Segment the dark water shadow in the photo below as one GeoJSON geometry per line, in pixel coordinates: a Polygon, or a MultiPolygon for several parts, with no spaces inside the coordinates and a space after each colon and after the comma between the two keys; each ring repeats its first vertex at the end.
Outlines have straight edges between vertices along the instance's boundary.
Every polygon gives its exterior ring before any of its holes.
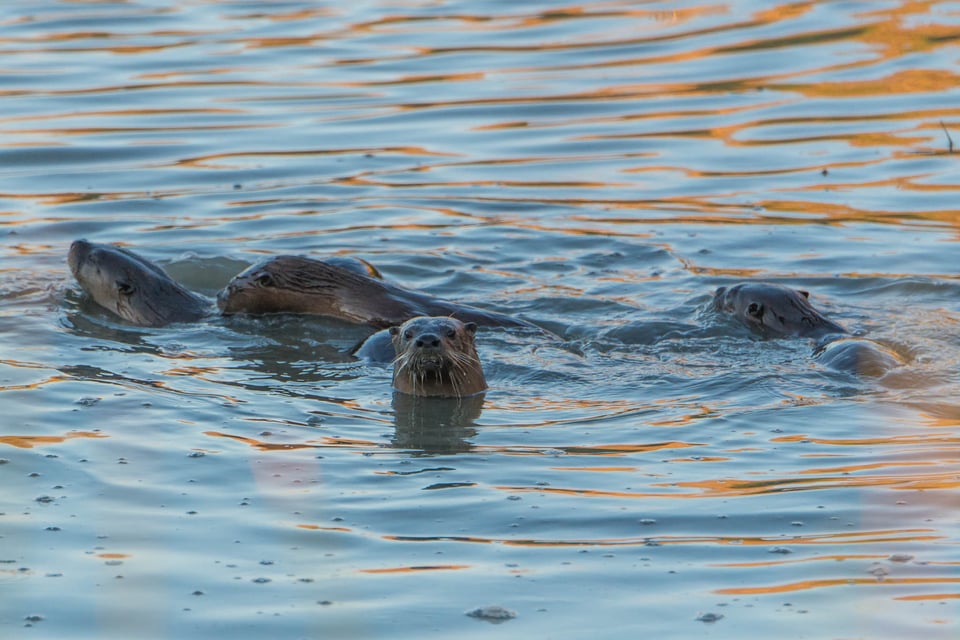
{"type": "Polygon", "coordinates": [[[474,424],[481,415],[485,394],[480,394],[464,398],[423,398],[395,392],[393,396],[393,407],[396,432],[392,440],[392,446],[399,449],[416,450],[426,454],[448,454],[468,452],[474,447],[468,440],[477,434],[474,424]]]}

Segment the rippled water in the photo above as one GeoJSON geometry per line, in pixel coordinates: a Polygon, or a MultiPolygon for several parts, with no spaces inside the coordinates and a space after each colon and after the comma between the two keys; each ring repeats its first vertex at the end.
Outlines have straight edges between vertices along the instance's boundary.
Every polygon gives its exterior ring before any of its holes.
{"type": "Polygon", "coordinates": [[[0,439],[0,632],[4,638],[257,637],[676,637],[956,638],[960,616],[960,474],[958,192],[960,2],[891,2],[410,2],[70,1],[6,2],[0,10],[0,439]],[[390,393],[390,370],[343,355],[366,331],[305,317],[229,318],[148,330],[127,325],[83,300],[65,265],[66,249],[77,237],[124,244],[161,264],[193,289],[212,295],[243,266],[274,253],[358,255],[406,286],[523,317],[557,333],[556,342],[494,329],[477,334],[491,389],[479,402],[414,403],[390,393]],[[753,278],[803,287],[830,317],[898,352],[907,364],[878,379],[828,369],[815,359],[806,339],[761,340],[708,309],[715,287],[753,278]],[[463,614],[495,604],[518,614],[499,625],[463,614]]]}

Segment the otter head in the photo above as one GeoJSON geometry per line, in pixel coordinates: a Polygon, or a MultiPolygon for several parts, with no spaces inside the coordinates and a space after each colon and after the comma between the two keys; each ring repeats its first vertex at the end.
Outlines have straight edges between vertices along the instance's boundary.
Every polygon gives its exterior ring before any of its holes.
{"type": "Polygon", "coordinates": [[[161,326],[172,322],[196,320],[206,313],[208,304],[203,299],[185,289],[169,277],[161,268],[131,251],[117,246],[91,243],[85,240],[77,240],[72,243],[68,255],[68,263],[72,273],[83,290],[99,305],[113,312],[128,322],[143,326],[161,326]]]}
{"type": "Polygon", "coordinates": [[[847,333],[844,328],[826,318],[809,303],[809,292],[792,289],[781,285],[765,283],[742,283],[729,287],[721,287],[716,290],[714,298],[714,308],[719,311],[731,314],[750,328],[764,335],[777,336],[808,336],[815,337],[833,333],[847,333]]]}
{"type": "Polygon", "coordinates": [[[337,276],[342,270],[332,265],[302,257],[281,255],[274,257],[250,267],[233,278],[217,297],[218,307],[223,314],[242,313],[256,314],[286,312],[291,313],[313,313],[323,315],[337,315],[332,291],[339,285],[337,276]]]}
{"type": "Polygon", "coordinates": [[[389,329],[397,356],[394,362],[394,386],[397,391],[417,396],[448,397],[464,397],[483,392],[487,387],[474,340],[477,327],[473,322],[464,323],[452,317],[416,317],[399,326],[389,329]]]}

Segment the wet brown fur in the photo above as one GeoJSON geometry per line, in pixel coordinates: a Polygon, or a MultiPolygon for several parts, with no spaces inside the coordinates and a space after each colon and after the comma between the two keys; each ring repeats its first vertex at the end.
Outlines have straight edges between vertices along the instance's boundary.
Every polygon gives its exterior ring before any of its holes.
{"type": "Polygon", "coordinates": [[[496,326],[533,327],[528,323],[505,315],[447,301],[404,288],[398,285],[333,264],[299,256],[276,256],[249,268],[236,276],[218,295],[218,306],[223,314],[244,313],[260,314],[281,312],[315,314],[380,328],[392,327],[418,316],[451,316],[467,322],[496,326]]]}
{"type": "Polygon", "coordinates": [[[472,322],[464,323],[451,317],[416,317],[397,327],[392,327],[390,331],[397,356],[394,362],[393,386],[398,392],[421,397],[464,397],[476,395],[488,389],[474,340],[477,325],[472,322]]]}

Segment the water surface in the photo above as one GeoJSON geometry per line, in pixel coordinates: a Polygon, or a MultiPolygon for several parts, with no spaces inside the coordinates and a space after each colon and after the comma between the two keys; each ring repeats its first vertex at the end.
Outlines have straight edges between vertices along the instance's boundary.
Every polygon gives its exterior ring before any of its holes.
{"type": "Polygon", "coordinates": [[[376,637],[691,637],[956,638],[960,616],[958,486],[960,479],[958,184],[953,140],[960,142],[957,65],[960,5],[950,2],[470,2],[77,2],[8,2],[0,11],[0,438],[0,633],[6,638],[376,637]],[[525,318],[559,335],[557,341],[495,329],[477,335],[491,390],[476,401],[419,403],[391,394],[389,369],[345,356],[366,330],[305,317],[221,318],[157,329],[133,328],[83,299],[65,267],[66,248],[77,237],[123,244],[161,264],[192,289],[211,296],[246,265],[275,253],[360,256],[405,286],[525,318]],[[709,309],[714,288],[745,280],[770,280],[809,290],[815,304],[848,329],[896,350],[906,364],[880,378],[823,367],[807,339],[763,340],[709,309]],[[497,625],[463,614],[495,604],[517,613],[497,625]]]}

